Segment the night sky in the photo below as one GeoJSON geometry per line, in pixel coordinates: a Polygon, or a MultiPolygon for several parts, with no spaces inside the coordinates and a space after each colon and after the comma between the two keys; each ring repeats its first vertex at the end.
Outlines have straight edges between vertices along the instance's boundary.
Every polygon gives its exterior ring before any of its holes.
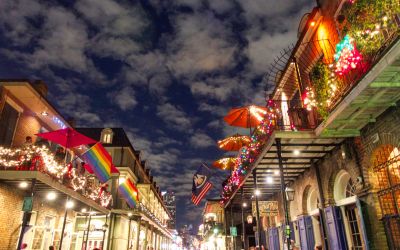
{"type": "MultiPolygon", "coordinates": [[[[265,105],[265,95],[262,77],[277,54],[284,48],[296,41],[298,24],[303,14],[310,12],[316,4],[314,0],[152,0],[144,1],[90,0],[37,1],[33,0],[0,0],[0,78],[42,79],[49,85],[49,99],[65,117],[74,117],[78,126],[107,127],[124,127],[136,150],[142,150],[156,180],[162,189],[175,191],[178,197],[178,226],[192,223],[197,227],[204,202],[197,208],[190,203],[192,176],[202,161],[210,165],[213,161],[228,154],[217,149],[216,141],[237,132],[244,133],[249,132],[227,126],[221,118],[233,107],[251,104],[265,105]]],[[[213,181],[215,185],[209,197],[218,197],[221,189],[221,177],[229,175],[220,171],[213,181]]]]}

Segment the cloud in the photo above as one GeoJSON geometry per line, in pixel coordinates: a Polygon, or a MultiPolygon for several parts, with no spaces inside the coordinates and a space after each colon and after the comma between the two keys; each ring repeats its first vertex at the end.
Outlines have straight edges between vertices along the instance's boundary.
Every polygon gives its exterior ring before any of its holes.
{"type": "Polygon", "coordinates": [[[211,13],[201,14],[185,14],[179,15],[172,21],[176,30],[176,35],[171,41],[169,49],[168,67],[178,76],[189,75],[195,75],[199,73],[213,72],[214,71],[231,68],[234,64],[234,56],[237,51],[237,47],[232,37],[233,36],[229,29],[219,20],[214,17],[211,13]]]}
{"type": "Polygon", "coordinates": [[[120,90],[111,94],[112,97],[115,102],[119,107],[120,109],[124,111],[134,108],[137,104],[138,103],[135,97],[135,92],[133,88],[128,86],[126,86],[120,90]]]}
{"type": "Polygon", "coordinates": [[[28,0],[23,0],[7,1],[3,0],[5,1],[0,1],[0,28],[3,32],[3,35],[11,40],[12,40],[13,44],[19,46],[28,45],[33,39],[38,31],[36,27],[28,19],[38,17],[43,14],[44,7],[39,2],[28,0]]]}
{"type": "Polygon", "coordinates": [[[202,101],[198,107],[198,110],[204,112],[210,113],[219,117],[222,117],[226,115],[228,110],[228,108],[223,106],[224,105],[213,105],[203,102],[202,101]]]}
{"type": "Polygon", "coordinates": [[[169,103],[164,103],[166,104],[161,104],[157,106],[157,116],[161,118],[169,127],[179,131],[183,131],[190,132],[192,129],[192,122],[188,115],[180,108],[169,103]]]}
{"type": "Polygon", "coordinates": [[[197,131],[190,139],[190,143],[193,147],[198,148],[205,148],[210,147],[215,145],[215,141],[209,136],[203,132],[197,131]]]}

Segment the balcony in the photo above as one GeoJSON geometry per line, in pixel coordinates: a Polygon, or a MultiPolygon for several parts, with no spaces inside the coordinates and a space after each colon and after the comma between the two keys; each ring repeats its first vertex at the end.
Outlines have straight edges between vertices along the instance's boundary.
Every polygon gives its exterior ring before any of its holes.
{"type": "Polygon", "coordinates": [[[271,196],[280,190],[280,171],[278,157],[283,161],[283,175],[286,181],[294,181],[312,166],[314,161],[322,158],[341,144],[345,137],[360,136],[360,130],[370,122],[375,122],[376,118],[391,106],[395,106],[400,99],[400,2],[388,0],[381,6],[382,1],[342,1],[334,14],[323,13],[317,8],[303,18],[299,30],[299,38],[296,45],[283,50],[270,67],[264,79],[268,105],[274,111],[267,116],[273,126],[263,130],[264,135],[254,142],[250,148],[241,152],[240,166],[229,179],[222,192],[223,203],[227,206],[235,196],[241,186],[246,196],[254,193],[254,182],[261,179],[272,184],[262,193],[271,196]],[[278,140],[281,145],[278,150],[278,140]]]}
{"type": "Polygon", "coordinates": [[[112,195],[107,189],[107,185],[101,185],[94,176],[88,174],[85,169],[80,166],[74,167],[72,164],[64,165],[64,159],[58,159],[47,147],[29,146],[18,148],[8,148],[0,147],[0,177],[1,181],[10,185],[16,185],[22,181],[28,182],[34,179],[36,180],[34,191],[35,194],[45,193],[50,190],[58,192],[61,195],[71,197],[85,204],[89,205],[99,211],[105,212],[110,208],[112,201],[112,195]]]}
{"type": "Polygon", "coordinates": [[[288,101],[288,115],[293,125],[301,120],[301,127],[308,128],[314,128],[318,135],[333,136],[354,136],[359,135],[359,130],[369,122],[374,122],[377,116],[389,107],[394,105],[400,98],[397,90],[400,86],[398,73],[400,62],[399,56],[400,12],[399,4],[394,1],[389,1],[385,9],[378,8],[371,13],[365,12],[365,8],[374,7],[377,3],[373,1],[366,7],[356,1],[352,4],[343,0],[344,4],[340,5],[334,17],[324,16],[317,10],[305,18],[300,25],[303,29],[296,45],[283,50],[270,67],[265,77],[266,91],[271,94],[267,99],[278,101],[283,99],[288,101]],[[364,13],[361,18],[356,18],[360,13],[364,13]],[[307,114],[303,109],[308,110],[307,114]]]}

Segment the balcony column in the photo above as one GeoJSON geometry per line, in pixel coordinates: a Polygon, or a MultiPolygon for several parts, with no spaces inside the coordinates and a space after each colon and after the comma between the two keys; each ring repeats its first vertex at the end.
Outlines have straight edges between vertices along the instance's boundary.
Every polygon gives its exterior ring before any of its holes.
{"type": "Polygon", "coordinates": [[[146,220],[145,223],[145,231],[144,231],[145,233],[143,243],[143,250],[146,250],[147,248],[148,242],[147,238],[148,239],[149,224],[146,220]]]}
{"type": "Polygon", "coordinates": [[[290,233],[289,216],[288,206],[286,196],[285,188],[286,188],[284,176],[283,166],[283,162],[281,152],[281,140],[280,138],[276,138],[277,155],[278,157],[279,165],[281,188],[282,199],[285,216],[285,226],[284,233],[287,244],[287,249],[291,249],[290,246],[290,242],[288,232],[290,233]]]}
{"type": "MultiPolygon", "coordinates": [[[[28,225],[32,212],[30,211],[24,211],[23,216],[20,235],[18,241],[17,249],[20,249],[22,244],[23,239],[25,232],[25,230],[28,225]]],[[[36,182],[36,179],[32,179],[31,182],[30,197],[33,204],[34,190],[36,182]]]]}
{"type": "Polygon", "coordinates": [[[152,247],[156,250],[158,249],[158,243],[159,245],[158,238],[158,230],[154,230],[154,247],[152,247]]]}
{"type": "Polygon", "coordinates": [[[154,250],[154,226],[150,225],[150,246],[153,247],[154,250]]]}
{"type": "Polygon", "coordinates": [[[241,188],[241,202],[242,200],[241,208],[241,212],[242,228],[242,249],[246,249],[246,230],[244,214],[244,191],[242,186],[241,188]]]}
{"type": "Polygon", "coordinates": [[[259,212],[258,195],[256,195],[257,185],[257,177],[255,169],[253,171],[253,176],[254,190],[254,194],[256,206],[256,221],[257,227],[258,239],[258,243],[260,249],[261,247],[261,225],[259,212]]]}
{"type": "Polygon", "coordinates": [[[327,229],[325,212],[324,210],[325,204],[325,200],[323,191],[321,178],[319,170],[319,168],[313,161],[311,167],[314,168],[317,181],[318,191],[320,203],[318,205],[319,212],[320,214],[320,218],[322,226],[323,239],[324,249],[328,249],[329,243],[329,238],[327,234],[327,229]]]}
{"type": "MultiPolygon", "coordinates": [[[[133,237],[135,238],[135,248],[133,249],[139,249],[140,234],[141,224],[141,216],[133,216],[132,219],[134,221],[137,223],[136,231],[136,235],[132,236],[133,237]]],[[[130,248],[130,245],[128,245],[129,246],[130,248]]],[[[127,243],[129,244],[129,242],[127,243]]]]}

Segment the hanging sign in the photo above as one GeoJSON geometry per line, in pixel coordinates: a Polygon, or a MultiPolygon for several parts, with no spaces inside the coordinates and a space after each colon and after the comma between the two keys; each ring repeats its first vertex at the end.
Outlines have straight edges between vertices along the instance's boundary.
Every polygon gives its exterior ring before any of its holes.
{"type": "MultiPolygon", "coordinates": [[[[259,208],[260,217],[267,216],[277,216],[278,214],[278,202],[276,201],[260,201],[258,202],[259,208]]],[[[254,201],[252,201],[252,213],[255,218],[257,216],[256,209],[256,202],[254,201]]]]}
{"type": "Polygon", "coordinates": [[[230,227],[230,235],[234,237],[237,237],[237,228],[235,227],[230,227]]]}
{"type": "Polygon", "coordinates": [[[33,198],[31,197],[24,197],[23,205],[22,210],[22,211],[27,212],[28,212],[32,211],[33,205],[33,198]]]}

